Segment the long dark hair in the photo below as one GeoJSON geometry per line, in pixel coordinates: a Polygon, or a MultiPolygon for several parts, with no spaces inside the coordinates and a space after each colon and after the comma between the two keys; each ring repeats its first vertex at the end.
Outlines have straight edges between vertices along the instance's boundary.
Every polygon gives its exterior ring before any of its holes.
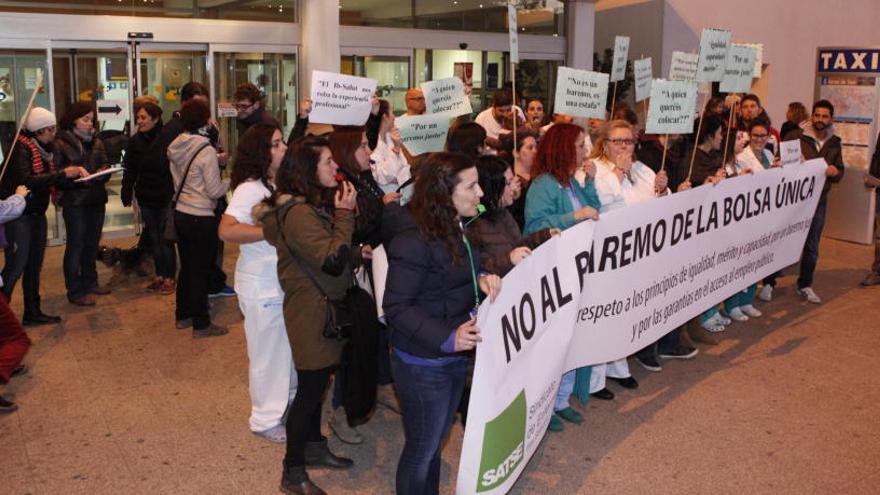
{"type": "Polygon", "coordinates": [[[475,159],[480,155],[480,147],[484,146],[487,135],[486,131],[481,125],[474,122],[466,122],[455,127],[450,130],[447,137],[446,147],[446,151],[452,153],[461,153],[475,159]]]}
{"type": "Polygon", "coordinates": [[[279,127],[269,124],[261,123],[253,126],[244,133],[237,146],[235,164],[230,176],[232,190],[247,180],[258,179],[271,191],[273,188],[268,180],[268,170],[271,163],[271,142],[275,131],[280,131],[279,127]]]}
{"type": "Polygon", "coordinates": [[[323,208],[330,212],[334,210],[333,196],[336,188],[326,188],[319,183],[316,174],[317,169],[323,149],[329,149],[329,143],[325,138],[313,136],[307,136],[292,143],[279,167],[276,177],[276,195],[287,194],[298,196],[304,196],[307,203],[317,208],[323,208]]]}
{"type": "Polygon", "coordinates": [[[490,219],[496,218],[504,209],[501,204],[501,200],[506,186],[505,172],[510,169],[510,165],[501,158],[494,156],[481,156],[476,162],[479,178],[479,184],[484,194],[482,202],[486,208],[485,216],[490,219]]]}
{"type": "Polygon", "coordinates": [[[354,177],[358,177],[362,171],[360,169],[354,155],[361,144],[365,130],[364,126],[336,126],[328,138],[329,146],[335,162],[344,170],[354,177]]]}
{"type": "Polygon", "coordinates": [[[458,263],[460,256],[457,247],[462,234],[457,219],[457,211],[452,200],[452,193],[460,180],[459,172],[475,166],[473,159],[463,154],[442,152],[431,154],[424,158],[415,182],[413,196],[407,207],[412,214],[423,236],[429,240],[440,240],[444,242],[453,259],[453,263],[458,263]]]}

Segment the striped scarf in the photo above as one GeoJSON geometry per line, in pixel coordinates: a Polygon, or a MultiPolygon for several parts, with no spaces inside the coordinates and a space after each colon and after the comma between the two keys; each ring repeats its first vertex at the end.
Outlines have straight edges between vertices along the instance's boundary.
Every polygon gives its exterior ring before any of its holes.
{"type": "MultiPolygon", "coordinates": [[[[34,140],[19,134],[18,140],[20,144],[27,147],[31,155],[32,171],[35,174],[41,174],[45,172],[44,162],[42,154],[34,140]]],[[[59,193],[55,187],[48,188],[54,205],[57,204],[59,193]]],[[[53,160],[48,160],[48,172],[55,172],[55,166],[53,160]]]]}

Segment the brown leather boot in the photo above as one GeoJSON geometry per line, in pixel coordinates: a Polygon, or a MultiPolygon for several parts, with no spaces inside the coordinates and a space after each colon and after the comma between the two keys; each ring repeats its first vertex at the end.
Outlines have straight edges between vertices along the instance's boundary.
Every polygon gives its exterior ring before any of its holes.
{"type": "Polygon", "coordinates": [[[685,331],[681,333],[681,340],[691,347],[696,347],[696,343],[700,343],[714,346],[719,344],[720,341],[717,336],[703,328],[701,324],[700,317],[696,317],[687,322],[684,327],[685,331]]]}
{"type": "Polygon", "coordinates": [[[281,483],[279,488],[281,492],[290,495],[326,495],[326,492],[313,483],[309,478],[305,470],[305,466],[289,467],[285,466],[283,472],[281,483]]]}

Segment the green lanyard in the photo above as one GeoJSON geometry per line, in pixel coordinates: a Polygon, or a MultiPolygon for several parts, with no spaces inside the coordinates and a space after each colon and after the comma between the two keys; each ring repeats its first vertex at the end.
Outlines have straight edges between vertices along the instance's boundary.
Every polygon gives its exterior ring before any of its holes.
{"type": "Polygon", "coordinates": [[[477,275],[476,271],[474,267],[474,260],[473,255],[472,248],[469,241],[464,233],[462,237],[467,253],[469,261],[469,267],[471,272],[472,278],[472,283],[474,292],[474,296],[475,300],[474,309],[478,308],[480,303],[479,292],[479,287],[477,275]]]}

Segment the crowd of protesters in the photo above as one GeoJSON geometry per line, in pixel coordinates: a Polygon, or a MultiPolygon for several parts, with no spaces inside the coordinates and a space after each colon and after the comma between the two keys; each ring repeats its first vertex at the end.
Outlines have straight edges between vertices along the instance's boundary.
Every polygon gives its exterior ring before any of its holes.
{"type": "MultiPolygon", "coordinates": [[[[237,295],[247,343],[251,405],[250,430],[271,442],[286,443],[281,488],[288,493],[325,493],[310,480],[306,468],[350,469],[354,461],[333,454],[321,432],[324,396],[332,389],[331,431],[344,443],[364,443],[357,427],[369,420],[376,403],[401,414],[405,441],[395,475],[399,494],[438,493],[442,445],[458,412],[465,421],[472,352],[481,340],[475,317],[477,305],[501,291],[501,278],[543,242],[582,221],[601,221],[604,213],[693,188],[780,166],[779,142],[798,138],[804,159],[824,158],[827,180],[804,245],[796,292],[810,304],[822,302],[812,284],[830,188],[844,176],[840,139],[833,132],[834,107],[827,100],[816,101],[809,114],[801,103],[791,103],[780,134],[755,95],[707,101],[695,135],[650,135],[640,130],[637,113],[621,102],[606,120],[544,114],[545,102],[520,98],[507,88],[495,92],[491,105],[474,118],[455,119],[444,152],[413,156],[403,144],[389,102],[373,97],[371,112],[363,126],[331,126],[309,123],[311,101],[302,101],[291,134],[285,137],[254,84],[242,84],[235,93],[238,139],[230,171],[203,85],[191,82],[181,89],[182,108],[163,124],[162,109],[148,97],[135,102],[136,131],[125,154],[122,203],[137,203],[144,225],[143,242],[155,262],[155,275],[145,289],[158,294],[176,294],[174,327],[192,330],[192,338],[221,337],[229,330],[210,321],[209,297],[237,295]],[[372,262],[381,246],[388,265],[381,322],[375,307],[372,262]],[[232,289],[221,267],[223,242],[240,245],[232,289]]],[[[22,372],[21,361],[30,343],[22,327],[57,323],[61,318],[41,311],[40,274],[46,242],[46,212],[50,200],[61,207],[67,230],[63,269],[69,303],[88,307],[111,289],[98,283],[95,261],[103,223],[107,175],[89,178],[109,166],[102,142],[96,137],[94,106],[76,102],[59,121],[46,109],[32,108],[0,186],[0,222],[4,223],[6,247],[0,303],[0,382],[22,372]],[[20,277],[25,308],[20,320],[10,311],[8,302],[20,277]]],[[[731,324],[762,316],[755,300],[772,301],[777,273],[724,301],[630,357],[647,371],[660,372],[664,360],[695,358],[698,344],[716,345],[731,324]]],[[[624,359],[574,370],[562,375],[549,430],[558,432],[585,419],[570,401],[615,400],[614,386],[635,390],[639,385],[624,359]]],[[[415,88],[406,92],[406,115],[425,113],[424,94],[415,88]]],[[[880,188],[880,157],[877,152],[865,185],[880,188]]],[[[880,236],[876,261],[862,285],[880,284],[880,236]]],[[[14,403],[0,398],[0,411],[14,411],[14,403]]]]}

